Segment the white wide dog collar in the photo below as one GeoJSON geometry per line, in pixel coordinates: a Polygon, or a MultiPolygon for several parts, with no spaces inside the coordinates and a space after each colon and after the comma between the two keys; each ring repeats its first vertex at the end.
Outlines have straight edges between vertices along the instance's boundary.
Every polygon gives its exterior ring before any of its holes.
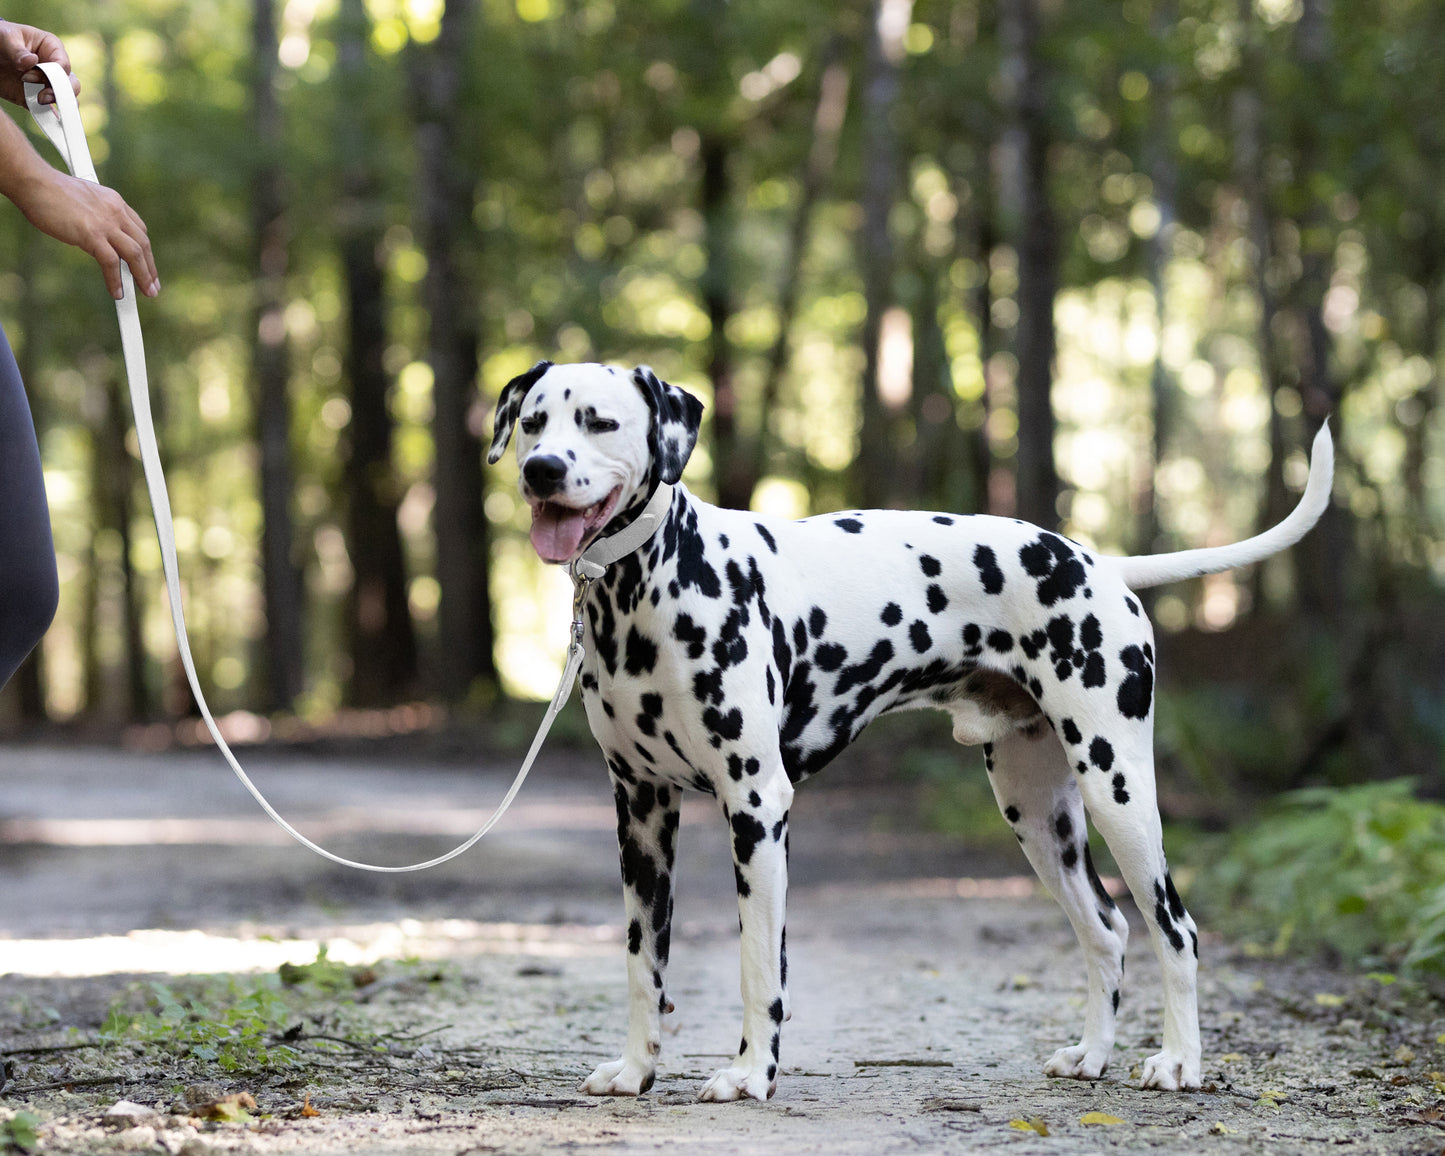
{"type": "Polygon", "coordinates": [[[592,542],[568,568],[574,582],[589,581],[602,577],[608,567],[647,544],[660,526],[672,502],[674,487],[666,483],[660,483],[642,511],[631,523],[616,533],[592,542]]]}

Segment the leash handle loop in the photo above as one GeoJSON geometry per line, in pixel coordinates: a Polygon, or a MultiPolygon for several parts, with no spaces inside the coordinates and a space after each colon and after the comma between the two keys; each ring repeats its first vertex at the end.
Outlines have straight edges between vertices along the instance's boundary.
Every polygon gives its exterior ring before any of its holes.
{"type": "MultiPolygon", "coordinates": [[[[415,872],[440,865],[466,852],[491,830],[515,799],[556,717],[568,699],[584,657],[581,633],[575,623],[562,679],[529,750],[508,791],[487,821],[466,841],[443,855],[421,862],[399,866],[385,866],[351,860],[328,851],[299,832],[279,814],[250,779],[220,733],[203,694],[189,644],[182,603],[172,515],[152,417],[143,344],[134,283],[129,268],[121,262],[123,296],[116,303],[129,388],[144,473],[158,536],[171,614],[179,653],[189,684],[208,731],[240,782],[272,820],[307,849],[341,866],[379,873],[415,872]]],[[[55,146],[73,176],[99,184],[73,92],[63,68],[47,61],[38,66],[48,78],[57,99],[53,105],[40,105],[38,98],[44,86],[28,82],[24,87],[27,103],[36,123],[55,146]]],[[[579,583],[578,608],[574,616],[580,623],[580,601],[585,595],[585,585],[579,583]]]]}

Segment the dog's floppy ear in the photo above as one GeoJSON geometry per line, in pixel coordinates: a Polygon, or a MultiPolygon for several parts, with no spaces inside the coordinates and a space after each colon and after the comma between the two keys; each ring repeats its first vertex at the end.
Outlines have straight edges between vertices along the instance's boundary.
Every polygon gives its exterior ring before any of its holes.
{"type": "Polygon", "coordinates": [[[487,458],[488,464],[495,464],[505,451],[527,392],[554,363],[543,359],[527,371],[511,380],[503,389],[499,397],[494,419],[494,434],[487,458]]]}
{"type": "Polygon", "coordinates": [[[649,434],[649,447],[661,481],[670,484],[678,481],[697,440],[703,407],[698,399],[685,391],[660,380],[649,366],[640,366],[633,370],[633,380],[645,398],[652,414],[652,424],[649,434]]]}

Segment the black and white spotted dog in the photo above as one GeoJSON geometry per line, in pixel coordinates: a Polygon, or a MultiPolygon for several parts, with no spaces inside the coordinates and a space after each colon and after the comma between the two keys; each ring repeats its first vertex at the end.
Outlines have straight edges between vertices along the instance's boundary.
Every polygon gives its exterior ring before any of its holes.
{"type": "MultiPolygon", "coordinates": [[[[1048,1075],[1095,1079],[1109,1067],[1128,928],[1089,860],[1085,809],[1116,858],[1152,936],[1165,979],[1163,1047],[1143,1065],[1145,1088],[1197,1089],[1202,1071],[1196,1001],[1197,936],[1166,867],[1151,764],[1155,653],[1150,626],[1131,590],[1256,562],[1299,540],[1329,503],[1333,453],[1327,427],[1316,437],[1307,488],[1299,507],[1275,528],[1237,545],[1139,558],[1104,557],[1049,531],[1008,518],[890,511],[851,512],[791,521],[714,507],[677,485],[661,527],[646,545],[615,563],[585,596],[587,659],[580,675],[586,712],[614,782],[628,930],[629,1024],[622,1058],[599,1066],[581,1087],[592,1094],[638,1095],[654,1082],[670,939],[673,863],[683,789],[715,795],[730,826],[741,917],[743,1026],[736,1058],[704,1084],[702,1100],[767,1099],[776,1089],[781,1024],[789,1017],[784,919],[789,811],[795,784],[822,768],[883,711],[933,707],[950,713],[957,742],[982,745],[996,799],[1043,884],[1063,906],[1083,949],[1089,980],[1081,1042],[1058,1050],[1043,1068],[1048,1075]]],[[[532,543],[545,562],[571,563],[594,538],[628,524],[661,483],[676,483],[697,437],[702,404],[649,371],[543,362],[511,382],[501,395],[489,460],[500,458],[516,425],[522,492],[533,510],[532,543]]]]}

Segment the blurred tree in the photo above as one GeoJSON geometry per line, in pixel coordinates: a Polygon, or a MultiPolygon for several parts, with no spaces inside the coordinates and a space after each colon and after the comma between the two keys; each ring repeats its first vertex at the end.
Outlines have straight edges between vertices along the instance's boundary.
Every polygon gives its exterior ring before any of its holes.
{"type": "MultiPolygon", "coordinates": [[[[897,410],[906,400],[906,395],[884,396],[885,339],[896,343],[895,349],[912,341],[896,321],[890,334],[885,334],[885,319],[894,300],[895,252],[890,230],[891,215],[903,178],[897,111],[901,88],[900,69],[906,55],[904,41],[911,17],[913,0],[872,0],[867,28],[861,93],[862,213],[858,258],[866,306],[861,337],[864,366],[861,384],[859,442],[853,475],[857,504],[864,507],[886,507],[902,499],[896,467],[900,431],[897,410]]],[[[900,381],[894,388],[901,392],[912,388],[911,380],[900,381]]],[[[900,370],[911,378],[911,368],[900,370]]]]}
{"type": "Polygon", "coordinates": [[[443,697],[452,702],[463,700],[476,681],[496,683],[489,572],[490,530],[483,512],[482,447],[479,432],[477,288],[471,275],[473,188],[478,178],[462,145],[475,131],[469,115],[473,107],[465,81],[475,37],[476,5],[472,0],[452,0],[446,6],[436,41],[416,54],[418,85],[416,142],[418,177],[416,208],[419,235],[428,264],[423,293],[429,321],[427,359],[433,371],[433,413],[436,573],[439,585],[437,683],[443,697]]]}
{"type": "Polygon", "coordinates": [[[388,407],[390,376],[386,368],[388,325],[381,249],[384,221],[376,135],[368,114],[376,95],[368,69],[367,40],[370,26],[363,0],[342,0],[336,30],[338,103],[336,145],[343,189],[339,237],[346,290],[347,323],[345,373],[351,387],[347,451],[343,475],[347,508],[347,547],[354,575],[345,608],[350,670],[346,688],[349,703],[368,707],[391,702],[414,689],[417,670],[416,642],[410,616],[404,560],[397,520],[399,493],[392,461],[392,420],[388,407]]]}
{"type": "Polygon", "coordinates": [[[291,457],[290,365],[286,333],[286,279],[289,267],[287,204],[284,164],[285,141],[276,91],[277,43],[273,0],[253,0],[251,65],[251,107],[255,149],[252,162],[251,206],[254,255],[254,304],[251,351],[256,438],[259,449],[262,519],[261,556],[266,624],[264,639],[265,671],[263,700],[268,710],[292,710],[304,687],[304,638],[301,573],[293,558],[294,534],[291,504],[295,489],[291,457]]]}
{"type": "Polygon", "coordinates": [[[1059,228],[1050,189],[1048,107],[1054,82],[1043,54],[1043,15],[1038,0],[1020,0],[1000,6],[999,31],[1004,51],[1004,103],[1011,121],[1004,141],[1014,182],[1004,208],[1012,222],[1018,261],[1018,320],[1014,332],[1018,434],[1015,472],[1016,516],[1049,528],[1057,525],[1059,484],[1054,462],[1054,417],[1052,403],[1056,341],[1053,315],[1060,274],[1059,228]]]}

